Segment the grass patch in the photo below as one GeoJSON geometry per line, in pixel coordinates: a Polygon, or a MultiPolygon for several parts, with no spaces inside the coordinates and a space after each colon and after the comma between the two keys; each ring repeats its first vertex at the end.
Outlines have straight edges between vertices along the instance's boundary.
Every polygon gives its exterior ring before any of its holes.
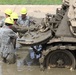
{"type": "Polygon", "coordinates": [[[27,5],[29,4],[32,5],[30,4],[35,5],[54,5],[52,4],[56,5],[57,4],[58,5],[62,3],[62,0],[0,0],[0,5],[8,5],[6,4],[11,5],[15,4],[18,5],[27,5]]]}

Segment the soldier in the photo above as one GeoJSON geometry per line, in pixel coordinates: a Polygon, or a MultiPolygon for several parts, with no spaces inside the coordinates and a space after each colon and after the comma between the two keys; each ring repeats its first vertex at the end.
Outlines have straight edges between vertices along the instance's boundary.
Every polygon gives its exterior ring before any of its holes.
{"type": "MultiPolygon", "coordinates": [[[[29,24],[30,20],[29,22],[29,18],[28,20],[23,19],[25,20],[21,20],[21,16],[20,18],[18,18],[18,14],[14,12],[14,13],[11,14],[11,18],[15,21],[14,22],[13,28],[14,32],[19,32],[20,36],[20,37],[26,33],[26,32],[30,30],[31,31],[37,28],[37,27],[30,25],[29,24]],[[22,25],[22,23],[23,23],[23,24],[22,25]]],[[[27,18],[26,16],[25,18],[27,18]]]]}
{"type": "Polygon", "coordinates": [[[0,26],[1,28],[4,24],[5,18],[10,17],[11,13],[12,15],[12,10],[10,9],[6,9],[4,13],[5,13],[5,17],[0,21],[0,26]]]}
{"type": "Polygon", "coordinates": [[[13,12],[10,17],[14,20],[14,24],[17,25],[18,25],[17,22],[18,18],[18,14],[14,12],[13,12]]]}
{"type": "Polygon", "coordinates": [[[3,58],[3,62],[4,62],[7,63],[5,62],[11,63],[15,63],[15,53],[14,46],[12,42],[13,42],[13,39],[17,38],[17,36],[13,30],[11,29],[13,24],[14,24],[14,21],[9,17],[5,19],[5,26],[4,24],[2,28],[0,28],[0,34],[1,48],[1,57],[3,58]]]}
{"type": "Polygon", "coordinates": [[[22,25],[19,25],[17,21],[18,21],[18,14],[14,12],[11,14],[11,17],[14,21],[14,25],[12,26],[12,30],[17,33],[18,31],[19,35],[22,35],[22,32],[24,34],[27,30],[28,32],[28,28],[22,25]]]}
{"type": "Polygon", "coordinates": [[[27,9],[26,8],[22,8],[21,11],[21,15],[18,20],[18,24],[24,26],[29,26],[30,25],[30,21],[28,16],[27,15],[27,9]]]}
{"type": "Polygon", "coordinates": [[[14,20],[14,25],[12,26],[12,30],[15,32],[17,32],[17,28],[19,27],[17,22],[18,18],[18,14],[14,12],[13,12],[10,17],[14,20]]]}

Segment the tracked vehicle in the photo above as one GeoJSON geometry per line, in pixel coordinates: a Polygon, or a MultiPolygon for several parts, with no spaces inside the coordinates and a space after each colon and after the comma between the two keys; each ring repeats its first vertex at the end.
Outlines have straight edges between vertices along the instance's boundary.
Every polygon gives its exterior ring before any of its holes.
{"type": "Polygon", "coordinates": [[[72,0],[65,0],[62,5],[60,9],[59,8],[56,10],[56,14],[54,15],[48,14],[47,13],[46,18],[43,19],[40,25],[36,25],[37,27],[37,28],[30,32],[29,30],[20,40],[19,38],[18,42],[22,45],[25,46],[27,45],[33,47],[34,50],[36,54],[41,54],[41,58],[40,56],[39,60],[41,68],[52,67],[67,68],[71,68],[75,69],[76,65],[76,16],[75,18],[76,14],[76,1],[73,2],[72,0]],[[42,45],[42,47],[41,51],[37,51],[33,46],[35,45],[42,45]]]}

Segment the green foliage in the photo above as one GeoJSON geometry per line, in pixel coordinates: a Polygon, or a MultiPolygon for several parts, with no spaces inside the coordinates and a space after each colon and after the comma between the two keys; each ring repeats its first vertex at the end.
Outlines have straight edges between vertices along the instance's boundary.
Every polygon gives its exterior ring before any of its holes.
{"type": "Polygon", "coordinates": [[[21,4],[19,5],[25,5],[29,4],[32,5],[30,4],[37,5],[47,5],[60,4],[62,3],[62,0],[0,0],[0,5],[4,4],[4,5],[8,4],[8,5],[12,4],[11,5],[15,4],[14,5],[16,4],[17,5],[21,4]]]}

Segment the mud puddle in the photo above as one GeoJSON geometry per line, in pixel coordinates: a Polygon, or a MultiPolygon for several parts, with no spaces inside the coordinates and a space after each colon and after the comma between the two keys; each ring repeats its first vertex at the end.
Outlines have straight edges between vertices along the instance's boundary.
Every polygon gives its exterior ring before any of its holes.
{"type": "Polygon", "coordinates": [[[6,64],[2,62],[2,60],[0,57],[0,75],[76,75],[76,70],[72,71],[68,69],[62,68],[56,68],[46,69],[45,71],[41,71],[39,65],[40,64],[35,63],[33,64],[31,63],[35,61],[29,59],[29,54],[27,48],[24,49],[26,50],[22,50],[22,49],[18,51],[17,52],[18,58],[16,63],[14,64],[7,64],[6,62],[6,64]],[[27,59],[26,63],[24,65],[25,59],[27,59]]]}

